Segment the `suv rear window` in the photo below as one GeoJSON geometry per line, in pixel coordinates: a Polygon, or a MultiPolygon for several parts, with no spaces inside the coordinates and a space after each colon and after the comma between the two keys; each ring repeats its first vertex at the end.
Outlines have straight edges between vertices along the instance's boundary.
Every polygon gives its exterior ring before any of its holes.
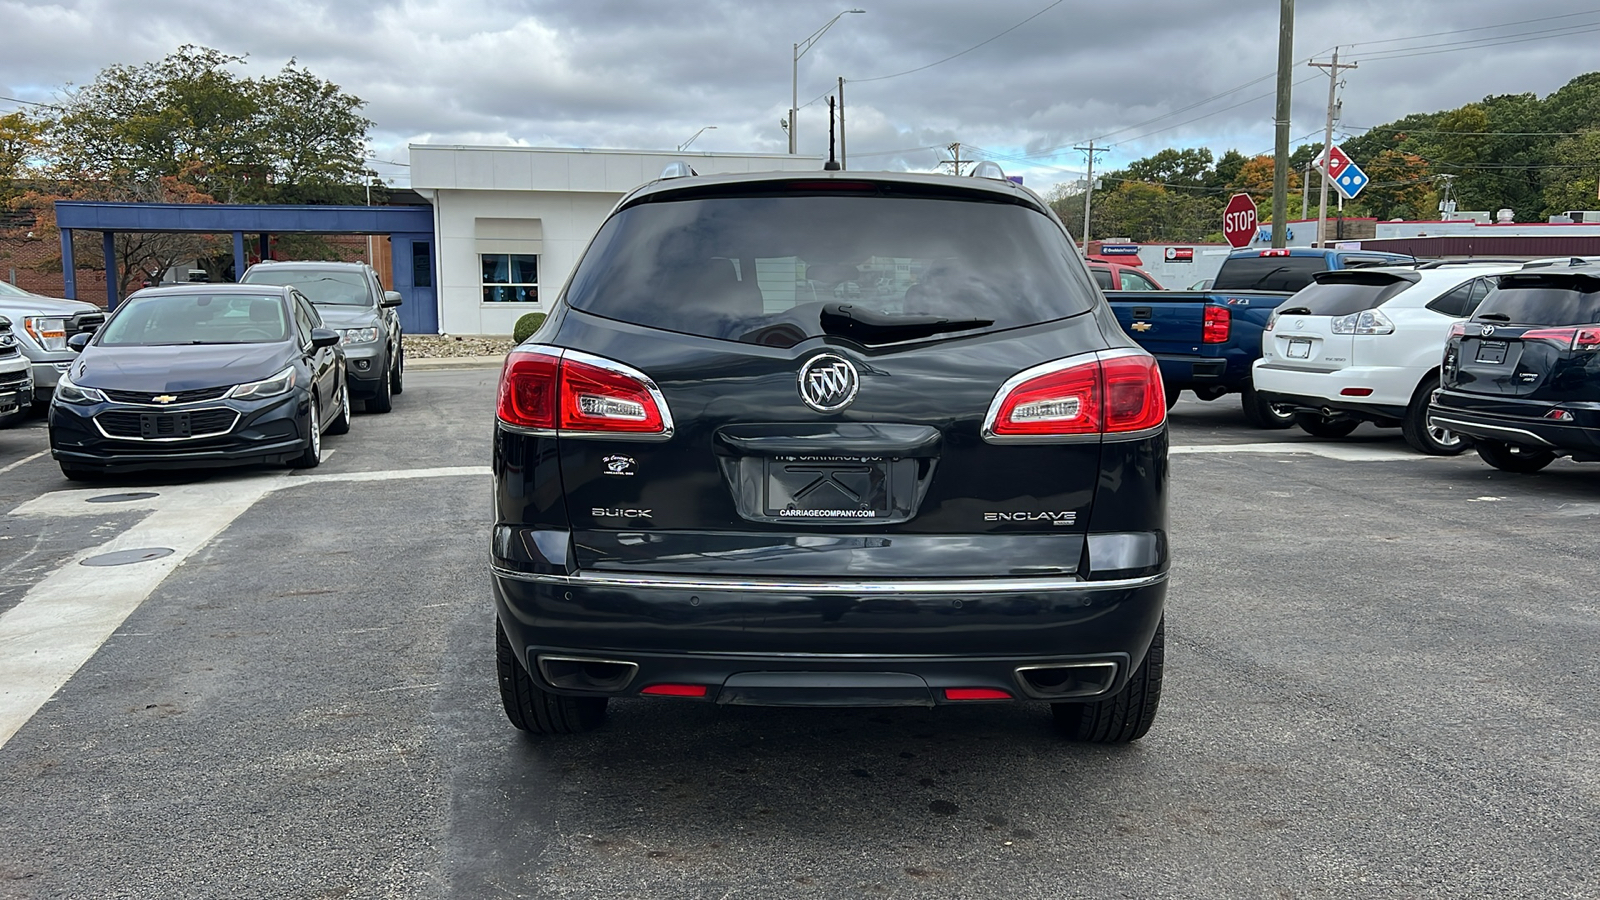
{"type": "Polygon", "coordinates": [[[1588,324],[1600,322],[1600,280],[1588,277],[1574,277],[1513,275],[1501,278],[1498,289],[1491,291],[1474,314],[1474,318],[1518,324],[1563,326],[1588,324]]]}
{"type": "Polygon", "coordinates": [[[1283,304],[1283,313],[1323,316],[1343,316],[1375,308],[1412,286],[1412,280],[1389,274],[1373,273],[1354,273],[1342,271],[1335,277],[1325,276],[1309,285],[1283,304]]]}
{"type": "Polygon", "coordinates": [[[870,343],[997,330],[1050,321],[1088,311],[1095,295],[1061,230],[1046,216],[1014,204],[923,197],[770,195],[703,197],[640,203],[609,218],[573,275],[566,297],[571,307],[600,316],[680,333],[784,347],[824,333],[877,336],[870,343]]]}
{"type": "Polygon", "coordinates": [[[1329,269],[1323,256],[1258,257],[1226,259],[1216,277],[1212,290],[1217,291],[1231,290],[1298,291],[1312,284],[1314,274],[1329,269]]]}

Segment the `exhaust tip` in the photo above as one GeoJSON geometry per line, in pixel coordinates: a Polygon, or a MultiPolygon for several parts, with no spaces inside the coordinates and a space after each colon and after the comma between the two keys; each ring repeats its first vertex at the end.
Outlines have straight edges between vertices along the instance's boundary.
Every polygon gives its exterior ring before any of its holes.
{"type": "Polygon", "coordinates": [[[602,692],[617,692],[622,690],[632,681],[638,670],[638,664],[630,662],[593,658],[553,656],[540,655],[537,661],[538,667],[546,682],[556,688],[602,692]]]}
{"type": "Polygon", "coordinates": [[[1014,672],[1019,684],[1027,695],[1037,699],[1060,700],[1092,697],[1106,693],[1115,682],[1118,669],[1116,661],[1094,661],[1018,667],[1014,672]]]}

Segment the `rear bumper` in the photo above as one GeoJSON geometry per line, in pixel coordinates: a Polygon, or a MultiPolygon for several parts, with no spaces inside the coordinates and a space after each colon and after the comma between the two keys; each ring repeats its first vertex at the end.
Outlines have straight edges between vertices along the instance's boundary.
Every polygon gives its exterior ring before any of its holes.
{"type": "Polygon", "coordinates": [[[1412,389],[1425,372],[1416,372],[1414,379],[1409,370],[1390,367],[1351,367],[1331,372],[1320,372],[1279,367],[1261,361],[1254,368],[1253,381],[1259,396],[1267,402],[1292,406],[1301,411],[1331,412],[1391,426],[1404,418],[1412,389]],[[1362,397],[1345,396],[1340,393],[1347,388],[1372,390],[1372,394],[1362,397]],[[1400,388],[1409,379],[1410,387],[1400,388]]]}
{"type": "Polygon", "coordinates": [[[1377,410],[1396,410],[1403,414],[1416,388],[1430,369],[1389,366],[1350,366],[1332,371],[1315,371],[1290,367],[1264,359],[1254,365],[1253,380],[1258,391],[1269,391],[1347,403],[1377,410]],[[1346,389],[1371,390],[1371,394],[1358,398],[1341,394],[1346,389]]]}
{"type": "Polygon", "coordinates": [[[1248,362],[1242,365],[1238,361],[1227,358],[1155,353],[1164,383],[1168,385],[1183,388],[1212,386],[1238,390],[1249,379],[1250,371],[1248,362]]]}
{"type": "Polygon", "coordinates": [[[513,649],[540,687],[561,694],[630,696],[653,684],[705,685],[707,701],[758,705],[936,705],[952,701],[943,692],[950,688],[987,688],[1017,699],[1082,699],[1116,693],[1142,660],[1163,614],[1167,575],[1097,582],[1062,579],[1028,579],[762,582],[750,579],[534,575],[495,568],[492,581],[500,622],[513,649]],[[554,684],[540,664],[544,657],[598,659],[635,667],[627,681],[601,690],[554,684]],[[1104,677],[1089,692],[1055,697],[1017,670],[1071,665],[1104,677]]]}
{"type": "Polygon", "coordinates": [[[1443,391],[1435,393],[1428,417],[1429,423],[1474,439],[1503,442],[1536,449],[1551,450],[1563,455],[1576,455],[1591,459],[1600,458],[1600,403],[1562,404],[1501,398],[1493,398],[1494,413],[1471,407],[1476,399],[1443,391]],[[1563,422],[1544,417],[1557,408],[1573,415],[1573,421],[1563,422]]]}

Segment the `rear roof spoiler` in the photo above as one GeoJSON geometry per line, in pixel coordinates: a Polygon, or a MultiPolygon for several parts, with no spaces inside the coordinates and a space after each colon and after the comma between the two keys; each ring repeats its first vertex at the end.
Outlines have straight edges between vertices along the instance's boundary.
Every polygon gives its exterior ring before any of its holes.
{"type": "Polygon", "coordinates": [[[1388,286],[1402,281],[1416,283],[1422,279],[1417,271],[1409,269],[1383,269],[1368,268],[1364,269],[1337,269],[1315,273],[1312,277],[1317,284],[1352,284],[1378,286],[1388,286]]]}

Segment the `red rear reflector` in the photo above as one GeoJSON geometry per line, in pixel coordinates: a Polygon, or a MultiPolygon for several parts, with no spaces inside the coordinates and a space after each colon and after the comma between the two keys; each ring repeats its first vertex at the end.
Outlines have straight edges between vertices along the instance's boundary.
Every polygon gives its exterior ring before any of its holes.
{"type": "Polygon", "coordinates": [[[1202,336],[1203,343],[1226,343],[1229,339],[1231,331],[1231,312],[1225,307],[1207,305],[1204,309],[1204,316],[1202,336]]]}
{"type": "Polygon", "coordinates": [[[520,427],[590,433],[670,434],[670,422],[663,403],[644,374],[607,360],[582,355],[547,347],[516,348],[507,358],[500,380],[497,414],[501,422],[520,427]]]}
{"type": "Polygon", "coordinates": [[[658,696],[695,697],[705,697],[709,689],[705,685],[673,684],[655,684],[641,689],[640,694],[658,696]]]}
{"type": "Polygon", "coordinates": [[[1089,360],[1027,379],[996,400],[989,434],[1011,437],[1081,435],[1137,431],[1158,426],[1165,420],[1165,398],[1159,368],[1153,357],[1140,353],[1089,360]]]}
{"type": "Polygon", "coordinates": [[[1342,396],[1364,397],[1369,396],[1373,393],[1373,389],[1369,388],[1345,388],[1340,391],[1342,396]]]}
{"type": "Polygon", "coordinates": [[[989,688],[945,688],[944,693],[945,699],[953,701],[970,700],[1007,700],[1014,699],[1012,695],[1006,691],[989,688]]]}

